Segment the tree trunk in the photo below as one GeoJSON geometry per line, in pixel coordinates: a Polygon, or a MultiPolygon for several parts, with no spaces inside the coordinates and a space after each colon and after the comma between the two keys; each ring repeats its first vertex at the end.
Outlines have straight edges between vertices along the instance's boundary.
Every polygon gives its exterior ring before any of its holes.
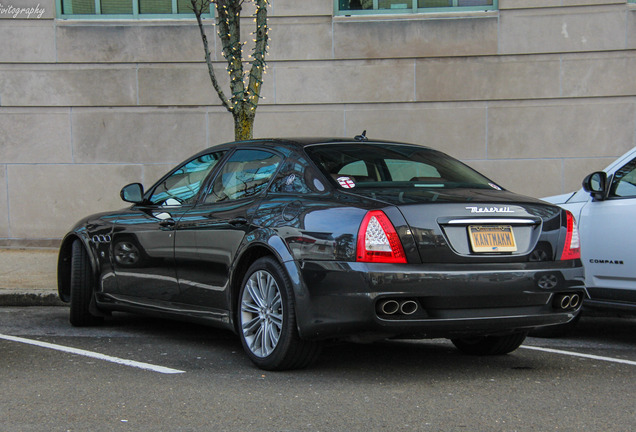
{"type": "Polygon", "coordinates": [[[253,128],[255,117],[255,110],[250,111],[252,112],[247,112],[247,110],[242,109],[240,110],[236,110],[233,112],[234,122],[235,136],[235,140],[246,140],[253,139],[253,128]]]}
{"type": "Polygon", "coordinates": [[[234,119],[235,140],[245,140],[253,138],[253,128],[256,111],[259,103],[264,71],[266,64],[265,59],[268,48],[268,39],[267,12],[268,0],[252,0],[256,6],[256,11],[254,17],[256,25],[254,44],[252,52],[249,72],[245,70],[247,63],[244,64],[241,36],[241,15],[242,6],[245,0],[190,0],[199,28],[204,47],[205,58],[210,78],[223,106],[231,113],[234,119]],[[216,15],[216,25],[222,46],[222,54],[226,61],[230,80],[231,97],[227,98],[221,89],[215,74],[210,51],[201,16],[206,7],[215,4],[216,15]]]}

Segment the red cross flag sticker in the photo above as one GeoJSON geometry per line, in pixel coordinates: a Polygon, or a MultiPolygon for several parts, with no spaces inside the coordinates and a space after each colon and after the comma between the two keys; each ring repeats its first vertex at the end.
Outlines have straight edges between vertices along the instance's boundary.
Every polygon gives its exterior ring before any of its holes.
{"type": "Polygon", "coordinates": [[[337,180],[341,187],[348,189],[354,188],[355,184],[353,180],[349,177],[339,177],[337,180]]]}

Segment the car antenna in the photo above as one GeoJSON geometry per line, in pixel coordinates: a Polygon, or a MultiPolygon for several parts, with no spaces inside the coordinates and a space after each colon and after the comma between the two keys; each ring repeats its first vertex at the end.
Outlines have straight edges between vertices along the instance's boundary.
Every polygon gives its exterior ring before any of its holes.
{"type": "Polygon", "coordinates": [[[366,136],[367,131],[365,130],[364,130],[361,135],[356,135],[354,139],[357,141],[365,142],[369,140],[368,139],[366,136]]]}

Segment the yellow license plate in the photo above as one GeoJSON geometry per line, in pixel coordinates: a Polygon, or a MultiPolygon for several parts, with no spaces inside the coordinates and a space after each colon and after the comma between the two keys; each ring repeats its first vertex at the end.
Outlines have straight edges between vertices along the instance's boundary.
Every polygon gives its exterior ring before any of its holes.
{"type": "Polygon", "coordinates": [[[498,252],[516,252],[517,248],[512,227],[508,225],[491,225],[477,226],[468,226],[470,240],[473,252],[477,253],[498,252]]]}

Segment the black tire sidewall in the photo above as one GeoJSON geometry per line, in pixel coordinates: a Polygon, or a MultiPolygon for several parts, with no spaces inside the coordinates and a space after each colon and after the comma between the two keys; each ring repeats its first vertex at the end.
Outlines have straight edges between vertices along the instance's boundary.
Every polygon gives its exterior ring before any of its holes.
{"type": "Polygon", "coordinates": [[[265,257],[257,260],[250,266],[242,282],[238,298],[237,314],[238,316],[238,331],[240,339],[244,349],[251,361],[255,363],[258,367],[267,370],[275,370],[284,368],[293,345],[298,338],[298,333],[296,327],[295,310],[293,302],[293,294],[291,290],[291,284],[286,273],[279,263],[272,258],[265,257]],[[249,279],[255,272],[264,270],[273,276],[278,286],[281,297],[283,321],[279,340],[276,347],[271,354],[265,357],[259,357],[253,354],[248,346],[243,333],[242,326],[242,315],[241,306],[244,290],[249,279]]]}
{"type": "Polygon", "coordinates": [[[79,239],[73,242],[72,249],[70,288],[70,313],[69,318],[72,325],[77,326],[86,326],[95,325],[101,322],[101,318],[94,316],[90,313],[90,308],[94,292],[92,274],[92,269],[87,251],[79,239]]]}

